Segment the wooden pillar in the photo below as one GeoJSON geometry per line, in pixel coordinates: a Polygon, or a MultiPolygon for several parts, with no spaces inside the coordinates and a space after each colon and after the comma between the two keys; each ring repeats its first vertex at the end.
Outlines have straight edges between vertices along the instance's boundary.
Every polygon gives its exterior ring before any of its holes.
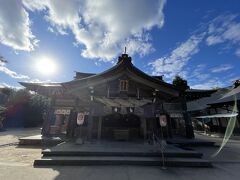
{"type": "Polygon", "coordinates": [[[238,133],[240,133],[240,102],[238,99],[237,104],[238,116],[236,117],[236,121],[238,121],[238,125],[239,125],[238,129],[238,133]]]}
{"type": "Polygon", "coordinates": [[[54,113],[55,99],[53,96],[50,100],[50,107],[47,109],[45,114],[44,115],[42,130],[41,132],[42,136],[49,136],[50,134],[51,125],[52,121],[54,118],[54,113]]]}
{"type": "Polygon", "coordinates": [[[143,131],[144,143],[148,142],[147,141],[147,129],[146,118],[142,117],[141,118],[142,127],[143,131]]]}
{"type": "Polygon", "coordinates": [[[57,134],[61,133],[62,124],[62,120],[63,116],[62,114],[56,114],[55,124],[54,124],[56,127],[56,132],[57,134]]]}
{"type": "Polygon", "coordinates": [[[170,115],[167,115],[167,138],[172,138],[172,124],[170,115]]]}
{"type": "Polygon", "coordinates": [[[101,136],[102,132],[101,134],[102,128],[102,116],[99,117],[98,126],[98,137],[97,135],[99,142],[101,140],[101,136]]]}
{"type": "MultiPolygon", "coordinates": [[[[222,131],[223,126],[222,128],[221,118],[217,118],[219,126],[218,127],[219,132],[221,133],[222,131]]],[[[214,109],[216,114],[218,114],[217,108],[215,107],[214,109]]]]}
{"type": "Polygon", "coordinates": [[[93,120],[94,109],[93,107],[94,103],[93,105],[94,97],[94,89],[93,87],[89,87],[90,91],[90,112],[88,122],[88,140],[90,141],[92,140],[92,136],[93,120]]]}
{"type": "Polygon", "coordinates": [[[192,139],[194,138],[194,133],[192,123],[192,121],[188,112],[187,111],[187,107],[186,98],[184,95],[181,100],[182,100],[183,114],[184,120],[185,120],[186,136],[187,138],[192,139]]]}
{"type": "Polygon", "coordinates": [[[91,114],[90,115],[88,121],[88,140],[91,141],[92,139],[92,132],[93,122],[93,118],[91,114]]]}
{"type": "Polygon", "coordinates": [[[75,133],[75,129],[77,125],[77,113],[75,109],[72,109],[70,115],[69,114],[69,119],[67,127],[67,137],[72,138],[74,137],[75,133]]]}

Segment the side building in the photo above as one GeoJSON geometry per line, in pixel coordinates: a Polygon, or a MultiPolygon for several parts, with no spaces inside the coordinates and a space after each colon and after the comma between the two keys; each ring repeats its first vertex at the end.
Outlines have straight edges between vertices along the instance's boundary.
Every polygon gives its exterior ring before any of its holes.
{"type": "Polygon", "coordinates": [[[240,84],[238,79],[234,85],[229,87],[216,89],[217,90],[208,90],[209,92],[212,91],[212,94],[207,97],[203,97],[199,99],[190,100],[187,104],[188,110],[191,115],[192,120],[194,124],[194,128],[199,130],[203,130],[210,133],[225,133],[229,121],[236,119],[234,126],[233,134],[240,135],[240,118],[239,114],[240,106],[240,84]]]}

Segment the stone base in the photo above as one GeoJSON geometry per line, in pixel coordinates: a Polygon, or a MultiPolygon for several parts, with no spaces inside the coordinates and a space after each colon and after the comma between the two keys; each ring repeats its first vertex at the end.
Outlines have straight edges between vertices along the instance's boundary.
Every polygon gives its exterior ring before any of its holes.
{"type": "Polygon", "coordinates": [[[19,139],[19,145],[29,145],[34,146],[51,145],[56,145],[63,142],[63,140],[61,138],[57,137],[44,137],[41,135],[34,135],[36,136],[31,136],[20,138],[19,139]]]}
{"type": "Polygon", "coordinates": [[[78,138],[77,140],[76,138],[75,144],[80,145],[84,144],[84,142],[82,138],[78,138]]]}

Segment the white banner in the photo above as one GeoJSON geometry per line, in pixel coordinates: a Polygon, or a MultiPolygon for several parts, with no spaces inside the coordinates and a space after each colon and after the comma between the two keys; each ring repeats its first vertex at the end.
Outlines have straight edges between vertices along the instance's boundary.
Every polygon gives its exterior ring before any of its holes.
{"type": "Polygon", "coordinates": [[[167,119],[166,115],[161,115],[160,114],[159,119],[160,126],[165,127],[167,124],[167,119]]]}
{"type": "Polygon", "coordinates": [[[82,125],[84,122],[85,117],[85,113],[78,113],[77,116],[77,125],[82,125]]]}

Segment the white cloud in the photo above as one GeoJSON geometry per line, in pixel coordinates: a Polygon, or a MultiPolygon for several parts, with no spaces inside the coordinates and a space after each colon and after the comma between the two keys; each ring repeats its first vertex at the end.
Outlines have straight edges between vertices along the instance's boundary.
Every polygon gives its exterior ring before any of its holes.
{"type": "Polygon", "coordinates": [[[240,56],[240,48],[238,48],[235,53],[239,58],[240,56]]]}
{"type": "Polygon", "coordinates": [[[194,68],[193,69],[189,69],[187,75],[187,79],[191,81],[203,81],[209,78],[210,76],[210,74],[205,72],[207,67],[206,64],[200,64],[198,65],[194,68]]]}
{"type": "Polygon", "coordinates": [[[45,10],[46,8],[45,4],[46,4],[48,0],[40,0],[42,1],[36,0],[22,0],[23,5],[28,9],[32,11],[37,10],[45,10]]]}
{"type": "Polygon", "coordinates": [[[201,42],[204,36],[204,34],[199,34],[201,35],[193,35],[186,41],[182,43],[169,54],[171,55],[167,55],[156,60],[148,64],[152,66],[152,70],[153,70],[152,74],[156,75],[160,75],[165,74],[163,75],[167,78],[172,78],[177,74],[178,74],[182,73],[183,69],[194,54],[195,55],[199,50],[199,45],[201,42]]]}
{"type": "Polygon", "coordinates": [[[4,87],[15,89],[22,89],[22,87],[18,86],[13,86],[3,82],[4,83],[0,83],[0,88],[6,88],[4,87]]]}
{"type": "MultiPolygon", "coordinates": [[[[229,45],[230,44],[234,44],[239,47],[240,43],[240,22],[237,21],[237,16],[232,14],[224,14],[226,15],[221,15],[215,18],[209,23],[208,28],[208,36],[206,39],[206,44],[210,46],[222,43],[225,43],[228,47],[229,45]]],[[[236,54],[238,57],[238,51],[237,49],[236,54]]]]}
{"type": "MultiPolygon", "coordinates": [[[[214,83],[209,78],[214,75],[212,73],[216,73],[230,70],[234,66],[227,64],[223,64],[217,67],[207,70],[211,71],[206,73],[206,67],[201,66],[192,68],[188,66],[189,61],[195,54],[199,52],[199,47],[202,42],[206,42],[207,45],[212,46],[220,43],[227,42],[224,44],[226,50],[232,49],[233,44],[239,48],[235,52],[236,55],[240,57],[240,48],[238,47],[240,44],[240,23],[236,20],[237,16],[235,15],[229,14],[219,16],[208,22],[200,24],[199,28],[191,35],[187,41],[183,42],[175,48],[172,52],[149,63],[152,69],[152,74],[157,75],[164,75],[164,76],[168,82],[176,75],[180,75],[185,78],[191,82],[202,81],[209,81],[208,85],[205,82],[205,87],[210,86],[210,82],[214,83]]],[[[222,85],[219,82],[218,85],[222,85]]],[[[220,80],[217,81],[220,82],[220,80]]]]}
{"type": "Polygon", "coordinates": [[[191,88],[196,89],[210,89],[220,87],[224,87],[222,86],[226,85],[217,78],[213,79],[211,79],[203,83],[202,83],[191,85],[191,88]]]}
{"type": "Polygon", "coordinates": [[[57,83],[59,82],[54,82],[48,79],[49,80],[43,80],[35,79],[31,79],[23,82],[36,83],[57,83]]]}
{"type": "Polygon", "coordinates": [[[17,79],[29,79],[29,77],[25,75],[19,74],[17,72],[10,70],[7,66],[6,68],[6,63],[2,62],[0,62],[0,72],[2,72],[11,77],[17,79]]]}
{"type": "Polygon", "coordinates": [[[20,50],[29,51],[33,50],[35,46],[37,46],[38,41],[32,33],[30,27],[31,24],[29,19],[29,15],[27,11],[23,8],[22,3],[20,0],[8,0],[4,1],[5,0],[1,1],[0,10],[0,43],[1,43],[12,48],[16,50],[20,50]]]}
{"type": "Polygon", "coordinates": [[[211,69],[212,74],[213,73],[217,73],[227,71],[234,68],[233,67],[233,66],[229,64],[223,64],[221,65],[220,65],[211,69]]]}
{"type": "Polygon", "coordinates": [[[138,53],[141,55],[145,55],[153,50],[150,40],[145,38],[147,32],[155,26],[161,28],[164,22],[163,8],[166,0],[130,0],[132,1],[126,0],[117,1],[109,0],[93,0],[89,1],[85,0],[63,1],[58,1],[54,0],[50,1],[36,1],[24,0],[24,4],[26,8],[33,11],[38,10],[43,10],[47,13],[45,18],[60,34],[69,30],[74,34],[77,43],[83,45],[82,56],[89,58],[99,58],[108,61],[117,55],[122,51],[125,45],[129,45],[129,51],[133,54],[138,53]]]}

